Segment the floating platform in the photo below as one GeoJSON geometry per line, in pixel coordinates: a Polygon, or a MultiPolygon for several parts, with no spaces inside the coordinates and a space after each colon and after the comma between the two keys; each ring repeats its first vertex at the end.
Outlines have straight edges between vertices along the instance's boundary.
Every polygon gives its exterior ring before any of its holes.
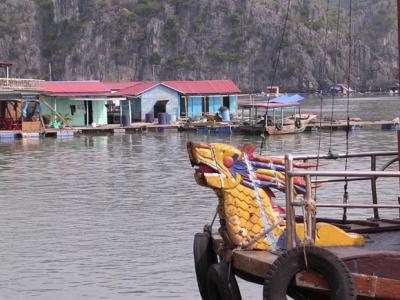
{"type": "MultiPolygon", "coordinates": [[[[394,130],[398,128],[399,124],[394,123],[393,121],[381,120],[376,121],[360,120],[350,120],[349,124],[350,126],[350,130],[353,131],[358,130],[363,128],[374,129],[390,130],[394,130]]],[[[321,121],[323,122],[316,121],[307,125],[306,131],[310,131],[322,129],[323,130],[330,130],[332,127],[332,130],[347,130],[347,120],[336,120],[332,122],[328,121],[321,121]]]]}
{"type": "Polygon", "coordinates": [[[78,133],[78,130],[72,129],[49,129],[51,130],[46,130],[46,132],[35,132],[13,131],[0,131],[0,140],[11,139],[36,139],[40,138],[45,137],[64,138],[73,137],[78,133]]]}
{"type": "Polygon", "coordinates": [[[13,131],[0,131],[0,139],[12,139],[16,138],[16,133],[13,131]]]}
{"type": "Polygon", "coordinates": [[[201,134],[230,134],[235,130],[236,126],[214,126],[210,127],[206,126],[192,126],[188,127],[178,127],[178,131],[183,132],[195,132],[201,134]]]}

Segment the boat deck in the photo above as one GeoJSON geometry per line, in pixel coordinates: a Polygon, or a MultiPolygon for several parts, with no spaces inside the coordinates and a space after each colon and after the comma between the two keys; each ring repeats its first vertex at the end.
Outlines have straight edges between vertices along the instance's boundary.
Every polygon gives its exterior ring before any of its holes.
{"type": "Polygon", "coordinates": [[[393,231],[389,232],[384,232],[369,234],[365,235],[366,241],[365,247],[363,248],[370,250],[379,251],[383,249],[386,251],[398,251],[400,254],[400,231],[393,231]]]}
{"type": "MultiPolygon", "coordinates": [[[[381,221],[347,221],[346,224],[339,224],[342,222],[337,219],[335,223],[342,225],[341,227],[347,227],[347,231],[360,232],[366,237],[366,243],[364,247],[325,247],[337,256],[346,264],[353,275],[353,279],[356,285],[358,294],[366,299],[371,298],[396,299],[400,299],[400,222],[391,220],[381,221]]],[[[232,263],[235,274],[244,279],[258,284],[262,284],[267,273],[273,263],[279,257],[279,252],[257,251],[240,250],[232,252],[232,263]]],[[[296,276],[296,286],[309,289],[316,291],[325,291],[329,289],[329,285],[322,277],[310,272],[302,272],[296,276]]],[[[213,237],[213,245],[215,250],[219,249],[222,241],[218,234],[213,237]]]]}

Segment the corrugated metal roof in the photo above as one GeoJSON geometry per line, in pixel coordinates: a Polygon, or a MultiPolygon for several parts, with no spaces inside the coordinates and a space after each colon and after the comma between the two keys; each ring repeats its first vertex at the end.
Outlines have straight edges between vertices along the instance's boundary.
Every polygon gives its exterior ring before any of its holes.
{"type": "Polygon", "coordinates": [[[134,81],[130,82],[101,82],[105,85],[110,89],[113,90],[120,90],[125,89],[129,87],[133,86],[139,83],[140,82],[134,81]]]}
{"type": "Polygon", "coordinates": [[[122,89],[116,93],[112,94],[115,96],[137,96],[144,92],[144,91],[153,87],[159,84],[160,83],[154,82],[137,82],[134,85],[124,89],[122,89]]]}
{"type": "Polygon", "coordinates": [[[50,81],[43,84],[43,92],[45,95],[54,96],[74,97],[75,96],[108,96],[112,93],[109,87],[103,83],[99,81],[50,81]]]}
{"type": "MultiPolygon", "coordinates": [[[[89,81],[51,81],[43,83],[44,94],[51,96],[66,97],[99,96],[137,96],[160,83],[152,81],[148,82],[111,82],[89,81]],[[117,90],[118,91],[113,93],[111,92],[117,90]]],[[[233,94],[240,93],[239,88],[230,80],[201,80],[197,81],[165,81],[161,83],[163,85],[186,95],[205,94],[233,94]]]]}
{"type": "Polygon", "coordinates": [[[194,81],[166,81],[162,82],[162,84],[175,90],[183,94],[189,95],[192,94],[234,94],[242,92],[239,89],[232,80],[196,80],[194,81]]]}

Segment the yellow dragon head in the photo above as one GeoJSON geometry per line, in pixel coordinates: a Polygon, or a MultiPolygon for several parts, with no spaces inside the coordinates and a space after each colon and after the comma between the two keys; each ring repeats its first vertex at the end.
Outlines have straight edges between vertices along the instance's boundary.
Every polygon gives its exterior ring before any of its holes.
{"type": "Polygon", "coordinates": [[[192,166],[196,166],[195,178],[196,182],[200,185],[209,187],[215,189],[226,189],[235,188],[241,181],[242,178],[239,172],[232,173],[230,169],[233,165],[235,159],[242,159],[242,152],[238,149],[226,144],[211,144],[188,142],[187,147],[189,156],[192,166]]]}
{"type": "MultiPolygon", "coordinates": [[[[283,234],[284,224],[280,215],[283,210],[274,204],[272,200],[274,194],[270,189],[285,190],[285,175],[284,162],[283,158],[263,156],[254,154],[255,146],[246,146],[241,149],[236,148],[226,144],[212,144],[188,142],[187,148],[190,161],[195,170],[195,181],[200,185],[212,188],[216,193],[219,199],[218,210],[221,226],[219,231],[224,241],[228,247],[240,247],[248,249],[273,250],[285,243],[283,234]]],[[[364,242],[362,237],[348,234],[329,224],[317,223],[317,236],[316,245],[360,245],[364,242]],[[318,237],[320,232],[328,232],[322,235],[318,237]],[[336,241],[331,237],[336,236],[336,241]]],[[[294,177],[294,188],[296,193],[305,193],[305,183],[303,179],[294,177]]],[[[309,168],[317,166],[311,163],[294,162],[293,166],[299,168],[309,168]]],[[[297,224],[296,231],[301,238],[304,231],[303,224],[297,224]]]]}
{"type": "Polygon", "coordinates": [[[273,163],[257,156],[253,153],[254,147],[246,146],[241,150],[226,144],[211,144],[188,142],[187,149],[192,166],[195,167],[195,180],[200,185],[209,187],[215,190],[219,198],[219,214],[221,225],[220,232],[226,242],[234,246],[250,246],[255,249],[271,249],[277,241],[282,232],[280,225],[279,213],[271,200],[272,192],[269,187],[283,188],[284,174],[274,169],[273,163]],[[256,179],[260,188],[254,189],[253,183],[256,179]],[[269,236],[261,233],[270,229],[269,236]],[[249,175],[249,167],[252,171],[253,181],[249,175]]]}

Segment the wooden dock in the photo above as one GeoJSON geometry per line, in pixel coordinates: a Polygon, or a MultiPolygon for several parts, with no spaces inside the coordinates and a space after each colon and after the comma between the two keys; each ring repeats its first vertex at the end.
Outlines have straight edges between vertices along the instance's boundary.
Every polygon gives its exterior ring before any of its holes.
{"type": "MultiPolygon", "coordinates": [[[[93,127],[78,127],[59,129],[50,128],[43,132],[24,132],[20,130],[16,131],[0,131],[0,139],[10,139],[33,138],[47,137],[60,138],[69,138],[78,135],[119,135],[129,133],[159,132],[170,131],[176,132],[181,131],[186,132],[194,132],[200,134],[223,134],[240,133],[239,125],[235,124],[209,124],[184,126],[180,123],[162,125],[154,123],[147,123],[141,122],[139,123],[134,123],[130,126],[123,127],[119,125],[108,125],[93,127]]],[[[399,124],[392,121],[381,120],[377,121],[370,121],[354,119],[350,121],[350,128],[352,131],[364,129],[387,130],[394,130],[398,128],[399,124]]],[[[326,130],[347,130],[347,120],[337,120],[333,122],[325,121],[321,123],[318,121],[307,125],[306,131],[326,130]]]]}

